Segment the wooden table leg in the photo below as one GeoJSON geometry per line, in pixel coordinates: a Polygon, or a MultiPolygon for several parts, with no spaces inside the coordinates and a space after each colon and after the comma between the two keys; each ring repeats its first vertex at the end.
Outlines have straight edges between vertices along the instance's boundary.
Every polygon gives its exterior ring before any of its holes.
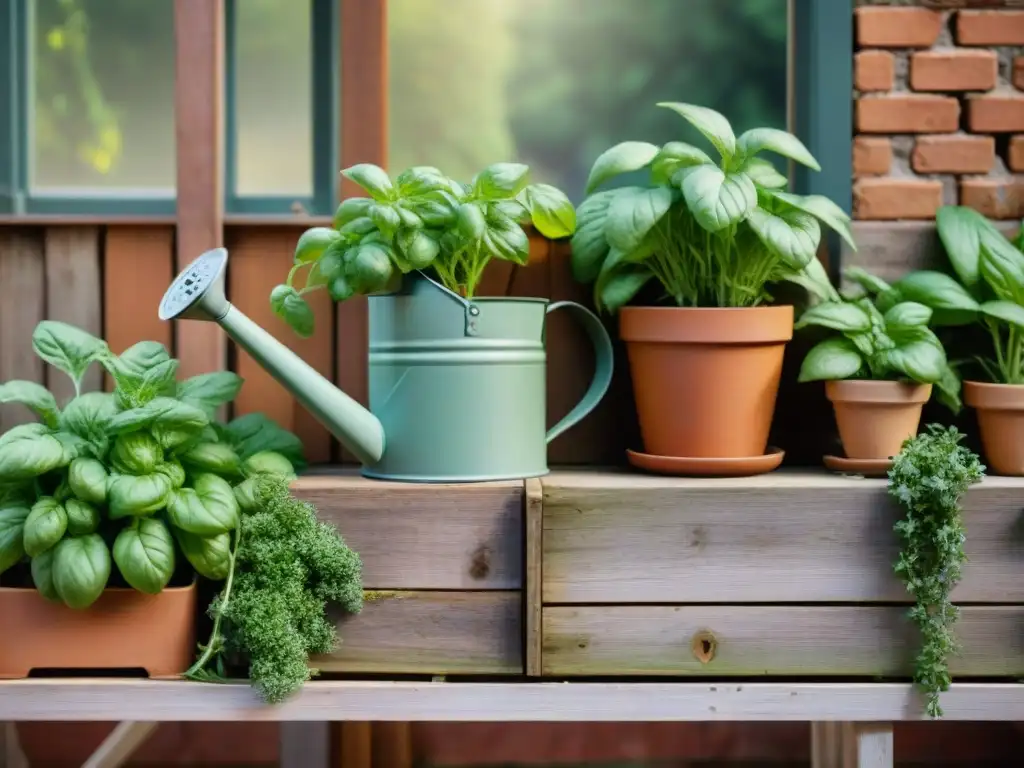
{"type": "Polygon", "coordinates": [[[148,738],[154,729],[158,726],[158,722],[121,721],[108,736],[83,764],[82,768],[117,768],[127,762],[136,749],[148,738]]]}
{"type": "Polygon", "coordinates": [[[811,742],[812,768],[894,768],[893,727],[891,723],[831,722],[812,722],[811,727],[811,742]]]}
{"type": "Polygon", "coordinates": [[[29,763],[20,746],[16,723],[12,722],[0,722],[0,768],[29,768],[29,763]]]}

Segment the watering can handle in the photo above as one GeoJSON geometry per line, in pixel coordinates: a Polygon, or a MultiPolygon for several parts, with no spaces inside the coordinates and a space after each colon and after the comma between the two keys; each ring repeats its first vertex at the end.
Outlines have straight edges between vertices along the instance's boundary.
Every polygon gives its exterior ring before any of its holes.
{"type": "Polygon", "coordinates": [[[568,309],[585,330],[594,348],[595,356],[595,372],[589,387],[583,397],[570,412],[547,432],[546,439],[547,444],[575,425],[591,412],[600,402],[606,393],[612,380],[614,355],[611,340],[603,324],[595,314],[580,304],[570,301],[561,301],[548,305],[546,312],[550,313],[559,309],[568,309]]]}

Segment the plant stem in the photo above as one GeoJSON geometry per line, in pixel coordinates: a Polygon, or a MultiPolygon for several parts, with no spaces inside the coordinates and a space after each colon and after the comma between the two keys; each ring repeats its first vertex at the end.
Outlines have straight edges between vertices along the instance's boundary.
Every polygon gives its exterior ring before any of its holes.
{"type": "Polygon", "coordinates": [[[222,644],[221,627],[224,611],[230,600],[238,551],[241,539],[241,530],[240,525],[236,531],[234,546],[229,556],[229,569],[224,588],[214,621],[209,642],[200,657],[183,675],[187,678],[192,677],[199,673],[209,662],[222,644]]]}

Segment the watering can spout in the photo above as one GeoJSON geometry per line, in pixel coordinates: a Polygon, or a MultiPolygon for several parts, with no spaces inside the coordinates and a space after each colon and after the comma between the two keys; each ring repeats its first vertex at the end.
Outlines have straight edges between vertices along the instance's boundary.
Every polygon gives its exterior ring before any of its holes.
{"type": "Polygon", "coordinates": [[[351,452],[364,464],[371,466],[379,462],[384,453],[385,441],[383,426],[372,413],[340,390],[292,351],[231,304],[224,294],[224,279],[228,252],[221,247],[204,253],[178,276],[166,293],[160,305],[159,316],[162,320],[181,319],[205,320],[218,323],[235,342],[284,387],[351,452]]]}

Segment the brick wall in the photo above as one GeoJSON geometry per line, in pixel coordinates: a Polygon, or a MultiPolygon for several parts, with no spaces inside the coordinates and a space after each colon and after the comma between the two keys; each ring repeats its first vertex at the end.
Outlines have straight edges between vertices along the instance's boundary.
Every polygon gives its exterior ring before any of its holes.
{"type": "Polygon", "coordinates": [[[1024,4],[1016,0],[924,0],[910,2],[863,0],[855,12],[854,98],[855,132],[853,152],[855,218],[869,220],[932,219],[940,205],[957,203],[974,207],[994,219],[1024,218],[1024,4]]]}

